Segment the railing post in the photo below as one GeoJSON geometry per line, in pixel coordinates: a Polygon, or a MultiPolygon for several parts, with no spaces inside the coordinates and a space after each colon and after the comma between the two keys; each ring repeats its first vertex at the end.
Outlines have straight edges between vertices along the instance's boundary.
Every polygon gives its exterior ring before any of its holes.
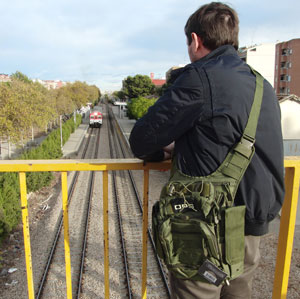
{"type": "Polygon", "coordinates": [[[71,267],[70,247],[69,236],[69,229],[68,208],[68,197],[67,176],[67,172],[63,172],[61,173],[62,185],[62,199],[63,215],[64,237],[65,258],[66,278],[67,294],[67,298],[70,299],[72,298],[72,288],[71,267]]]}
{"type": "Polygon", "coordinates": [[[103,233],[104,253],[104,270],[105,290],[105,298],[108,299],[109,297],[109,247],[108,220],[108,171],[103,171],[103,230],[104,228],[103,233]]]}
{"type": "Polygon", "coordinates": [[[285,171],[285,186],[286,190],[284,202],[282,209],[280,224],[280,228],[278,242],[277,256],[273,289],[273,299],[285,299],[287,294],[288,281],[289,277],[291,259],[293,246],[293,242],[296,218],[299,187],[300,173],[299,167],[288,167],[285,171]]]}
{"type": "Polygon", "coordinates": [[[143,207],[143,226],[142,247],[142,292],[141,297],[144,299],[147,297],[147,245],[148,217],[148,205],[149,185],[149,170],[144,170],[144,186],[143,207]]]}
{"type": "Polygon", "coordinates": [[[20,188],[21,204],[22,213],[23,231],[24,241],[25,255],[26,267],[27,275],[28,291],[28,295],[29,299],[35,299],[34,290],[33,280],[32,261],[31,255],[30,234],[29,226],[28,211],[27,191],[26,184],[26,175],[24,172],[20,172],[19,175],[20,188]]]}

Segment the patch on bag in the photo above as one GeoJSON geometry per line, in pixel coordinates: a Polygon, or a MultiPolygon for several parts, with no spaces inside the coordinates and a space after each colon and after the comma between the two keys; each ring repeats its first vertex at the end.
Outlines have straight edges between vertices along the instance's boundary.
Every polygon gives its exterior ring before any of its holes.
{"type": "Polygon", "coordinates": [[[208,260],[206,260],[201,266],[198,271],[198,273],[210,283],[215,285],[218,286],[222,283],[227,276],[228,275],[213,264],[213,263],[208,260]]]}
{"type": "Polygon", "coordinates": [[[180,212],[197,211],[194,206],[194,200],[191,198],[187,199],[179,198],[175,198],[171,200],[170,203],[173,209],[173,212],[176,213],[180,212]]]}

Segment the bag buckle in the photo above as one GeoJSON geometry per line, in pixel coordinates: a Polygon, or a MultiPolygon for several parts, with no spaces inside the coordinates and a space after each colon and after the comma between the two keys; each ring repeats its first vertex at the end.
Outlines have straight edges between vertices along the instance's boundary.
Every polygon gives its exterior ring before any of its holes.
{"type": "Polygon", "coordinates": [[[241,139],[241,144],[247,148],[250,149],[254,146],[255,140],[256,139],[246,134],[243,134],[242,138],[241,139]]]}

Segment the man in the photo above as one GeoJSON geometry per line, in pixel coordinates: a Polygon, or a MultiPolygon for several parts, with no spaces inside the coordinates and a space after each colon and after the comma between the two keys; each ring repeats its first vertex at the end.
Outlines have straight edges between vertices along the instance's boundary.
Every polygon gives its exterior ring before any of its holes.
{"type": "MultiPolygon", "coordinates": [[[[255,77],[248,66],[238,57],[238,16],[233,9],[223,3],[213,2],[199,8],[188,20],[185,26],[188,50],[191,63],[184,68],[174,83],[158,101],[152,106],[144,117],[138,120],[131,133],[130,142],[133,153],[138,157],[147,161],[159,161],[169,158],[172,150],[179,170],[188,176],[206,176],[215,171],[225,158],[230,149],[240,140],[245,128],[253,101],[255,88],[255,77]],[[172,141],[175,145],[173,150],[172,141]]],[[[178,279],[170,271],[170,281],[173,298],[201,298],[205,299],[226,298],[251,298],[252,278],[259,261],[259,247],[260,237],[268,232],[268,223],[275,218],[282,205],[284,194],[283,163],[283,151],[279,105],[271,85],[265,79],[261,109],[256,132],[255,153],[249,166],[240,183],[234,202],[235,206],[246,205],[245,226],[245,254],[244,273],[230,282],[230,286],[224,285],[217,287],[211,284],[197,281],[178,279]]]]}

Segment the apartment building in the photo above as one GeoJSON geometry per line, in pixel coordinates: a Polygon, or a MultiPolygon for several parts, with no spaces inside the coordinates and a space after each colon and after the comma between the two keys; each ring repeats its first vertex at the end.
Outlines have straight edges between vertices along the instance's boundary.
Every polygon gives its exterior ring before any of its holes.
{"type": "Polygon", "coordinates": [[[0,82],[10,82],[11,80],[10,76],[6,74],[0,74],[0,82]]]}
{"type": "Polygon", "coordinates": [[[294,94],[300,97],[300,38],[294,39],[284,42],[276,44],[276,49],[275,72],[275,76],[274,87],[277,94],[283,95],[287,95],[294,94]]]}
{"type": "Polygon", "coordinates": [[[37,79],[33,79],[33,82],[37,82],[39,83],[49,90],[52,89],[58,89],[66,85],[67,83],[63,81],[57,80],[45,80],[37,79]]]}
{"type": "Polygon", "coordinates": [[[270,83],[274,88],[274,75],[275,53],[275,43],[267,43],[265,44],[257,45],[249,47],[244,47],[239,49],[238,53],[242,60],[243,60],[253,68],[263,75],[263,77],[270,82],[270,83]]]}

